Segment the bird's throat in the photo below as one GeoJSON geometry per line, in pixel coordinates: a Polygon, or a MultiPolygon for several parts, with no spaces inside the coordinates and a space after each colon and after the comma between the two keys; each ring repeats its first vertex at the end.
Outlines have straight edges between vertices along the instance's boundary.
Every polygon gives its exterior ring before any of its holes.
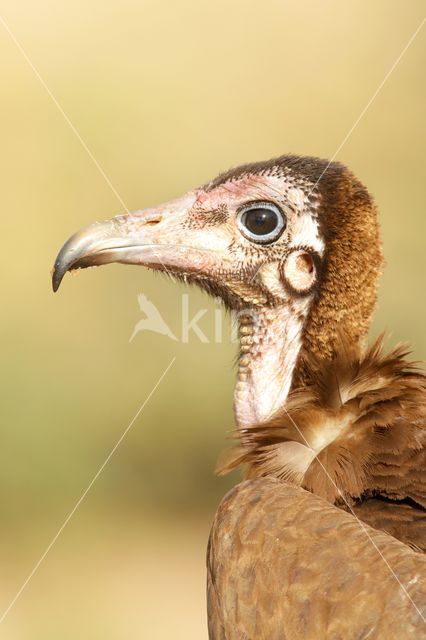
{"type": "Polygon", "coordinates": [[[293,304],[285,304],[281,306],[252,311],[239,317],[239,325],[241,350],[238,368],[238,377],[234,397],[234,408],[237,426],[242,429],[251,427],[267,420],[284,406],[291,384],[302,342],[302,336],[305,319],[305,309],[299,308],[293,304]]]}

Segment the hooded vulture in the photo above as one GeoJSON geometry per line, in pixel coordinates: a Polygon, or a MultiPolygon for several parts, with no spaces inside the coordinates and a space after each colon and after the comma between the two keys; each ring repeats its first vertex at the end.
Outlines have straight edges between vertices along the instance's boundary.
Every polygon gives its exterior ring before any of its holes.
{"type": "Polygon", "coordinates": [[[239,320],[240,350],[234,401],[236,428],[235,445],[219,463],[222,473],[242,464],[246,478],[224,498],[215,516],[208,548],[208,626],[211,640],[348,640],[426,638],[426,527],[425,378],[417,364],[407,360],[407,351],[401,346],[386,354],[381,338],[368,347],[367,334],[376,300],[377,281],[382,265],[377,210],[367,190],[343,165],[314,158],[286,155],[274,160],[240,166],[166,204],[92,224],[71,237],[60,252],[54,266],[53,285],[56,291],[66,271],[115,262],[139,264],[191,281],[223,300],[239,320]]]}

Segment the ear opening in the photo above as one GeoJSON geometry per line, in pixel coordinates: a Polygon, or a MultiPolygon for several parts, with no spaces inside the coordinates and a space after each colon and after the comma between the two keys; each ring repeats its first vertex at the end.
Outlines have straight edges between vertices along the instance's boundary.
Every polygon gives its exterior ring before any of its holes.
{"type": "Polygon", "coordinates": [[[319,276],[319,270],[321,261],[319,255],[314,251],[304,248],[298,248],[292,250],[286,257],[284,261],[280,266],[280,274],[282,282],[291,293],[299,295],[307,295],[311,293],[317,284],[319,276]]]}

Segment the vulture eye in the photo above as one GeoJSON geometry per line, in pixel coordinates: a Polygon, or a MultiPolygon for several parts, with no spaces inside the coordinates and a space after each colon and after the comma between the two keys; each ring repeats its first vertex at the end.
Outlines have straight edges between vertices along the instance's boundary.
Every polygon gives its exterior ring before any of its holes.
{"type": "Polygon", "coordinates": [[[237,222],[240,229],[244,236],[250,240],[258,243],[265,244],[275,241],[281,234],[286,226],[286,220],[285,216],[278,206],[273,203],[267,202],[254,202],[242,207],[238,213],[237,222]]]}

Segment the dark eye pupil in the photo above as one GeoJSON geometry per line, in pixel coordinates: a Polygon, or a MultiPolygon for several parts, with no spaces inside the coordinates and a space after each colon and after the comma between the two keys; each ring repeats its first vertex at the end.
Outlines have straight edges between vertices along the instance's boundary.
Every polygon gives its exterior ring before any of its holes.
{"type": "Polygon", "coordinates": [[[243,236],[250,241],[259,244],[269,244],[276,241],[283,232],[286,227],[286,216],[276,204],[272,202],[255,202],[247,204],[241,208],[237,215],[237,224],[243,236]]]}
{"type": "Polygon", "coordinates": [[[274,231],[279,222],[277,213],[271,209],[261,208],[252,208],[244,214],[243,222],[247,229],[252,233],[259,236],[268,234],[274,231]]]}

